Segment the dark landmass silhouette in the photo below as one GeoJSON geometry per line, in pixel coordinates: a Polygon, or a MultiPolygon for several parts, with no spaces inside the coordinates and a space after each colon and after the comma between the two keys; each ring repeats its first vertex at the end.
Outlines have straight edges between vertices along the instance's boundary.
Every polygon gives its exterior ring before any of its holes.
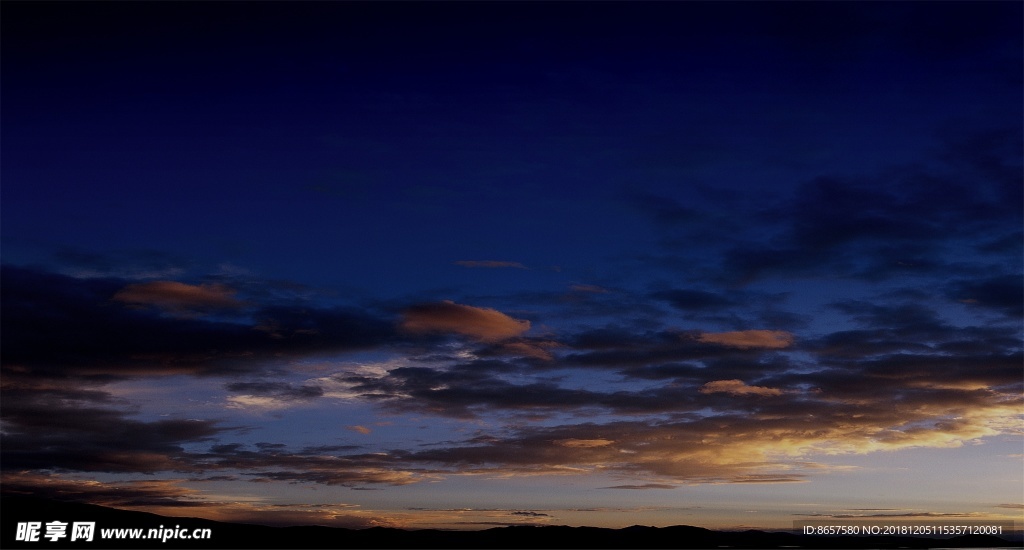
{"type": "Polygon", "coordinates": [[[3,495],[0,499],[0,548],[81,548],[181,548],[204,549],[229,548],[316,548],[377,549],[496,548],[505,549],[652,548],[811,548],[834,549],[872,548],[880,549],[971,548],[1021,548],[1021,542],[993,536],[964,536],[949,538],[891,537],[820,537],[783,532],[749,531],[717,531],[691,526],[652,527],[636,526],[618,529],[558,526],[506,526],[477,531],[409,530],[390,528],[349,529],[317,526],[281,527],[228,523],[196,518],[168,517],[143,512],[129,511],[82,503],[56,501],[21,495],[3,495]],[[170,538],[166,540],[101,539],[101,529],[116,528],[151,530],[162,527],[172,529],[177,526],[190,533],[196,529],[210,529],[211,538],[204,540],[170,538]],[[71,522],[96,522],[94,541],[70,540],[71,522]],[[38,541],[17,541],[18,522],[40,522],[44,524],[38,541]],[[54,542],[45,537],[45,523],[51,521],[68,522],[67,536],[54,542]]]}

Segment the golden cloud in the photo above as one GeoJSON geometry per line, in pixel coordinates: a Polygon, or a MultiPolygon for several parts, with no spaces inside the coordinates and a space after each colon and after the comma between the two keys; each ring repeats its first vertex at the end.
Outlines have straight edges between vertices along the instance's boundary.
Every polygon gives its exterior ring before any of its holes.
{"type": "Polygon", "coordinates": [[[700,342],[716,344],[743,349],[756,348],[779,349],[789,347],[794,342],[794,336],[786,331],[768,330],[746,330],[717,333],[702,333],[697,338],[700,342]]]}
{"type": "Polygon", "coordinates": [[[563,447],[576,448],[589,448],[604,447],[613,444],[614,441],[606,439],[563,439],[555,441],[555,443],[563,447]]]}
{"type": "Polygon", "coordinates": [[[727,393],[735,395],[752,395],[773,396],[780,395],[784,392],[778,389],[759,386],[749,386],[742,381],[737,379],[730,380],[721,380],[709,382],[703,385],[700,389],[700,393],[708,394],[713,393],[727,393]]]}
{"type": "Polygon", "coordinates": [[[411,332],[422,333],[435,332],[460,334],[484,341],[497,341],[518,336],[530,329],[530,321],[515,319],[494,309],[458,304],[451,301],[440,302],[414,306],[403,312],[402,329],[411,332]]]}
{"type": "MultiPolygon", "coordinates": [[[[929,448],[956,447],[994,435],[1012,433],[1021,426],[1021,398],[1005,398],[989,404],[965,402],[961,405],[908,403],[896,406],[886,401],[864,403],[823,402],[794,404],[781,399],[764,404],[762,412],[745,415],[725,415],[668,423],[631,421],[524,429],[519,437],[492,440],[485,445],[419,452],[416,461],[457,464],[461,475],[521,476],[544,475],[585,475],[599,471],[641,477],[655,476],[659,482],[676,484],[759,483],[800,483],[821,472],[847,470],[853,467],[815,462],[817,456],[853,455],[925,447],[929,448]]],[[[702,393],[724,392],[745,395],[775,395],[788,392],[768,387],[749,386],[738,380],[721,380],[708,383],[702,393]]]]}
{"type": "Polygon", "coordinates": [[[240,307],[244,303],[234,298],[235,290],[220,284],[207,284],[193,285],[172,281],[152,281],[154,282],[130,284],[124,287],[113,296],[112,300],[137,305],[149,305],[176,312],[211,309],[228,309],[240,307]]]}
{"type": "Polygon", "coordinates": [[[500,348],[501,352],[511,355],[515,355],[525,357],[531,357],[547,361],[553,360],[553,356],[549,350],[561,346],[558,342],[550,341],[527,341],[522,341],[503,343],[500,348]]]}
{"type": "Polygon", "coordinates": [[[323,504],[285,504],[269,503],[258,497],[239,497],[234,495],[206,496],[201,491],[182,486],[186,481],[199,482],[204,480],[165,479],[159,480],[133,480],[110,483],[93,480],[87,481],[65,478],[56,474],[40,474],[21,472],[3,474],[4,484],[19,492],[40,495],[45,497],[80,500],[104,506],[158,514],[170,517],[196,517],[227,522],[272,525],[321,525],[351,528],[365,528],[379,526],[397,526],[386,517],[359,509],[357,505],[341,503],[323,504]]]}

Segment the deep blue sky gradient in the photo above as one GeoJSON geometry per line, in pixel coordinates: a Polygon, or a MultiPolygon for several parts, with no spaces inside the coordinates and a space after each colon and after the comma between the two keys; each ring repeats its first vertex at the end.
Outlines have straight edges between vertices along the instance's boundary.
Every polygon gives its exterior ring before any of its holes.
{"type": "Polygon", "coordinates": [[[1022,5],[1018,2],[186,3],[4,2],[2,28],[2,197],[3,486],[45,495],[55,488],[92,502],[245,521],[475,528],[499,523],[660,524],[774,527],[802,517],[885,509],[896,515],[1020,519],[1022,250],[1022,5]],[[87,480],[136,487],[137,499],[99,490],[87,480]],[[935,488],[955,462],[964,481],[935,488]]]}

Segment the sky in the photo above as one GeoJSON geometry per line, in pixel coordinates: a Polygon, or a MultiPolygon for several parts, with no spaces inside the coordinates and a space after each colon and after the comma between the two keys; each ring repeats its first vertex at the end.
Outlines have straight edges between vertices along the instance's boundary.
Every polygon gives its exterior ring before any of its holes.
{"type": "Polygon", "coordinates": [[[2,490],[173,515],[280,525],[476,529],[507,525],[668,526],[786,529],[801,520],[1022,521],[1024,517],[1022,70],[1021,2],[312,3],[4,2],[0,41],[2,84],[0,469],[2,490]]]}

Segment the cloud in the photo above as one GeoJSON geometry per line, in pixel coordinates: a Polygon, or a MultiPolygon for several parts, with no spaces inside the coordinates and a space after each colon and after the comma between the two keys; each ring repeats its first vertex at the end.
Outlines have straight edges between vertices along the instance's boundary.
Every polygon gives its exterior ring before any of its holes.
{"type": "Polygon", "coordinates": [[[504,353],[549,361],[553,360],[553,355],[547,350],[558,345],[547,345],[543,343],[536,343],[524,341],[512,342],[502,344],[500,350],[504,353]]]}
{"type": "MultiPolygon", "coordinates": [[[[354,448],[288,450],[284,445],[264,446],[253,452],[240,445],[218,444],[207,453],[185,452],[183,445],[230,434],[214,425],[199,426],[150,423],[149,429],[180,431],[181,437],[103,450],[101,436],[79,431],[77,438],[90,444],[76,447],[64,436],[65,455],[92,457],[80,464],[87,471],[219,471],[255,480],[358,486],[375,483],[404,484],[460,472],[496,476],[609,472],[629,476],[656,476],[677,483],[775,483],[803,481],[822,468],[805,460],[813,454],[864,453],[905,448],[955,446],[982,437],[1011,432],[1022,401],[1012,398],[1019,384],[1019,342],[1006,327],[947,327],[926,309],[848,301],[835,306],[865,328],[808,341],[805,351],[821,359],[818,372],[796,372],[773,347],[745,348],[702,342],[691,333],[601,329],[567,336],[568,346],[632,356],[630,367],[618,373],[629,379],[668,379],[672,382],[645,389],[563,387],[557,379],[519,378],[528,372],[518,360],[478,360],[427,367],[406,360],[383,368],[363,368],[302,384],[263,380],[230,382],[224,388],[255,398],[301,401],[343,388],[349,399],[366,399],[384,406],[448,416],[469,416],[516,410],[555,418],[601,410],[623,414],[672,413],[674,422],[639,417],[634,421],[524,428],[501,437],[477,438],[431,450],[394,449],[384,454],[352,454],[354,448]],[[877,353],[876,339],[916,341],[916,353],[877,353]],[[773,400],[730,399],[728,395],[781,395],[780,387],[792,388],[792,398],[773,400]],[[836,338],[848,340],[849,350],[835,354],[836,338]],[[665,362],[668,357],[688,357],[688,363],[665,362]],[[806,431],[807,418],[815,418],[815,432],[806,431]],[[205,431],[189,432],[188,427],[203,427],[205,431]],[[748,385],[741,380],[758,380],[758,385],[748,385]]],[[[84,389],[77,393],[38,386],[22,390],[23,403],[45,408],[59,397],[64,403],[55,409],[85,420],[93,416],[115,426],[126,423],[125,434],[135,428],[104,392],[84,389]]],[[[21,431],[4,440],[4,464],[78,468],[21,431]]],[[[12,426],[26,425],[34,415],[7,406],[18,393],[5,386],[5,423],[11,413],[12,426]]],[[[589,368],[590,362],[558,362],[561,368],[589,368]]],[[[303,324],[289,321],[274,329],[303,330],[303,324]]],[[[287,309],[280,319],[299,312],[287,309]]]]}
{"type": "Polygon", "coordinates": [[[207,284],[193,285],[172,281],[155,281],[151,282],[129,284],[113,295],[112,300],[134,305],[153,306],[174,313],[186,313],[196,311],[205,311],[225,309],[234,309],[242,306],[244,303],[234,298],[235,290],[220,284],[207,284]]]}
{"type": "MultiPolygon", "coordinates": [[[[383,456],[356,455],[353,448],[289,451],[283,448],[220,447],[207,453],[185,453],[183,447],[200,439],[168,439],[163,446],[144,442],[135,448],[103,449],[104,440],[89,432],[78,432],[87,445],[71,447],[66,433],[56,439],[66,457],[80,453],[85,471],[225,471],[253,480],[356,486],[372,483],[403,484],[460,473],[499,476],[519,475],[607,473],[644,478],[654,474],[677,483],[777,483],[805,481],[821,469],[804,461],[812,454],[864,453],[919,447],[950,447],[1012,430],[1022,405],[1011,398],[1019,385],[1019,341],[1014,330],[1003,327],[953,327],[921,305],[847,301],[833,305],[859,328],[807,341],[804,349],[816,359],[818,372],[794,372],[775,346],[750,346],[750,341],[784,342],[789,334],[781,331],[741,331],[734,333],[682,333],[672,330],[596,329],[565,336],[567,350],[575,348],[577,361],[556,361],[556,366],[585,372],[593,366],[627,366],[618,372],[628,379],[667,380],[660,387],[642,390],[595,386],[589,389],[563,386],[556,380],[519,379],[525,372],[512,357],[520,341],[484,342],[481,348],[509,346],[504,360],[481,360],[444,366],[355,369],[345,395],[432,414],[457,416],[509,412],[550,413],[550,417],[599,410],[628,414],[673,413],[678,421],[666,422],[650,417],[624,423],[552,426],[547,430],[512,430],[503,436],[448,444],[429,453],[396,449],[383,456]],[[796,388],[807,387],[786,400],[728,399],[728,395],[778,395],[776,387],[796,388]],[[817,431],[808,434],[805,423],[812,417],[817,431]],[[707,419],[693,413],[702,410],[714,413],[707,419]],[[749,336],[775,332],[784,337],[749,336]],[[748,386],[740,380],[756,380],[759,386],[748,386]],[[703,341],[709,335],[726,341],[703,341]]],[[[318,337],[333,317],[328,311],[266,308],[255,332],[271,340],[318,337]]],[[[319,381],[303,384],[261,381],[232,382],[225,389],[268,400],[303,401],[330,387],[319,381]]],[[[4,452],[15,442],[14,455],[4,454],[4,464],[76,468],[75,462],[43,448],[42,441],[4,437],[4,452]]],[[[79,394],[61,393],[59,398],[77,400],[78,408],[56,415],[114,419],[115,433],[136,433],[115,428],[128,417],[111,407],[111,395],[79,388],[79,394]]],[[[654,489],[663,484],[623,484],[615,488],[654,489]]],[[[198,437],[222,438],[229,432],[212,432],[198,437]]],[[[33,388],[40,397],[57,390],[33,388]]],[[[5,423],[10,394],[5,388],[5,423]]],[[[28,416],[13,409],[19,423],[28,416]]],[[[168,326],[190,324],[169,319],[168,326]]]]}
{"type": "Polygon", "coordinates": [[[270,397],[280,400],[294,400],[303,401],[317,398],[324,395],[323,389],[317,386],[309,385],[296,386],[289,383],[260,381],[262,382],[236,382],[227,384],[225,388],[230,391],[255,396],[270,397]]]}
{"type": "Polygon", "coordinates": [[[735,301],[717,293],[705,291],[688,289],[680,289],[676,290],[671,290],[655,292],[651,296],[656,299],[668,302],[675,308],[686,311],[701,310],[719,310],[730,306],[735,305],[735,301]]]}
{"type": "Polygon", "coordinates": [[[570,291],[579,293],[602,294],[606,294],[610,292],[608,289],[595,285],[583,284],[571,284],[570,287],[570,291]]]}
{"type": "Polygon", "coordinates": [[[782,391],[778,389],[759,386],[750,386],[739,380],[719,380],[706,383],[698,390],[702,393],[728,393],[734,395],[749,395],[772,396],[783,395],[782,391]]]}
{"type": "Polygon", "coordinates": [[[227,397],[227,408],[232,409],[263,412],[272,411],[289,408],[294,406],[294,402],[276,399],[272,397],[247,395],[235,395],[227,397]]]}
{"type": "MultiPolygon", "coordinates": [[[[1019,343],[1008,339],[999,346],[981,343],[986,353],[974,357],[955,351],[924,355],[862,356],[832,359],[825,356],[819,371],[802,373],[724,355],[705,358],[707,367],[651,364],[647,368],[664,370],[675,382],[644,390],[601,391],[567,388],[552,384],[512,384],[495,378],[504,371],[467,365],[443,371],[429,369],[394,372],[366,389],[377,392],[395,382],[392,399],[440,414],[510,410],[550,411],[552,419],[571,411],[605,410],[621,414],[673,413],[675,422],[640,416],[638,420],[597,424],[573,423],[547,427],[521,428],[508,435],[475,438],[460,445],[402,455],[402,461],[443,465],[463,471],[492,475],[581,474],[599,471],[641,476],[655,475],[679,483],[787,483],[804,481],[830,467],[807,461],[814,455],[860,454],[920,447],[954,447],[992,435],[1017,433],[1024,408],[1019,379],[1019,343]],[[764,382],[750,386],[738,378],[706,379],[711,373],[746,372],[764,382]],[[767,400],[733,399],[737,396],[787,397],[767,400]]],[[[983,337],[952,328],[938,337],[968,341],[983,337]]]]}
{"type": "Polygon", "coordinates": [[[973,307],[992,308],[1016,319],[1024,317],[1024,287],[1021,283],[1024,278],[1019,274],[1013,274],[986,278],[960,281],[948,285],[947,294],[950,298],[973,307]]]}
{"type": "Polygon", "coordinates": [[[353,454],[336,455],[324,448],[308,448],[297,452],[289,451],[286,446],[277,444],[257,444],[255,450],[238,443],[212,445],[207,453],[194,453],[189,459],[205,468],[239,472],[253,481],[279,481],[353,487],[370,484],[407,485],[437,478],[432,468],[406,468],[401,461],[385,453],[353,454]]]}
{"type": "Polygon", "coordinates": [[[4,493],[17,494],[32,494],[39,497],[57,500],[84,501],[100,505],[119,508],[157,507],[180,508],[192,508],[207,504],[198,498],[200,491],[180,486],[183,480],[137,480],[123,481],[113,485],[91,480],[87,481],[66,478],[59,475],[29,472],[15,472],[5,471],[2,477],[4,493]]]}
{"type": "Polygon", "coordinates": [[[979,251],[997,241],[1005,246],[987,250],[1014,265],[1020,265],[1021,245],[1009,247],[996,240],[1020,229],[1022,220],[1020,128],[1014,127],[979,130],[958,128],[939,137],[944,142],[934,155],[910,166],[888,167],[875,174],[851,176],[822,173],[801,184],[791,198],[748,210],[744,215],[758,221],[758,234],[740,235],[730,247],[713,256],[724,282],[744,284],[762,278],[798,274],[802,277],[823,276],[833,279],[854,278],[877,282],[912,274],[944,285],[952,275],[971,277],[988,270],[982,257],[952,253],[965,245],[979,251]]]}
{"type": "Polygon", "coordinates": [[[320,525],[356,529],[396,525],[382,515],[358,511],[357,506],[349,504],[296,504],[266,503],[259,500],[244,502],[211,498],[200,491],[182,486],[183,479],[131,480],[110,483],[93,480],[86,481],[67,478],[60,475],[25,472],[4,472],[2,476],[3,492],[13,494],[30,494],[41,498],[69,501],[82,501],[103,506],[154,513],[172,517],[199,517],[225,522],[278,526],[301,525],[320,525]]]}
{"type": "Polygon", "coordinates": [[[621,421],[601,424],[584,424],[523,428],[510,437],[498,438],[479,444],[414,452],[403,457],[407,461],[438,463],[465,473],[477,472],[488,475],[576,475],[601,472],[627,476],[657,477],[678,482],[697,483],[762,482],[803,479],[810,467],[768,458],[777,451],[746,431],[750,426],[732,425],[739,420],[717,418],[688,422],[621,421]],[[609,444],[564,445],[560,442],[577,438],[584,441],[603,439],[597,434],[603,434],[609,444]],[[713,425],[724,432],[718,437],[708,430],[713,425]]]}
{"type": "Polygon", "coordinates": [[[225,389],[232,392],[236,392],[242,395],[232,395],[227,398],[229,408],[240,409],[252,409],[265,411],[282,409],[291,407],[297,404],[306,403],[324,396],[324,389],[319,386],[306,384],[299,386],[284,382],[238,382],[226,384],[225,389]]]}
{"type": "MultiPolygon", "coordinates": [[[[562,357],[562,361],[573,366],[615,368],[626,366],[666,366],[679,361],[709,360],[732,357],[749,359],[763,353],[764,348],[731,346],[702,341],[700,337],[702,333],[672,329],[658,330],[638,330],[615,326],[603,328],[585,330],[561,339],[569,348],[574,349],[576,353],[568,352],[562,357]]],[[[765,338],[769,343],[775,340],[765,338]]]]}
{"type": "MultiPolygon", "coordinates": [[[[312,355],[320,352],[365,349],[383,346],[396,338],[393,322],[358,310],[339,307],[255,306],[238,318],[228,321],[190,316],[166,316],[150,308],[121,307],[117,302],[111,305],[111,298],[126,288],[151,289],[155,287],[133,287],[118,279],[78,279],[35,269],[1,266],[3,284],[0,291],[4,305],[0,317],[4,330],[4,365],[30,369],[34,376],[104,376],[125,377],[163,373],[200,373],[254,371],[264,368],[259,359],[312,355]]],[[[171,293],[183,308],[187,302],[184,296],[199,297],[191,303],[230,303],[226,293],[197,287],[182,294],[171,293]]],[[[140,299],[151,294],[133,291],[129,296],[140,299]]]]}
{"type": "Polygon", "coordinates": [[[339,381],[348,385],[350,391],[367,399],[372,399],[384,406],[401,411],[417,411],[446,416],[467,418],[491,410],[557,411],[578,407],[597,406],[600,395],[584,390],[561,388],[549,382],[532,382],[525,384],[515,384],[495,376],[495,371],[512,368],[504,362],[482,360],[443,369],[424,367],[402,367],[394,369],[382,376],[342,376],[339,381]]]}
{"type": "Polygon", "coordinates": [[[58,270],[65,274],[79,278],[100,278],[111,277],[135,280],[176,277],[183,275],[190,263],[165,252],[156,250],[123,250],[101,254],[82,250],[69,246],[61,246],[53,253],[53,260],[60,266],[58,270]]]}
{"type": "Polygon", "coordinates": [[[470,268],[511,268],[526,269],[528,268],[519,262],[503,261],[484,261],[464,260],[453,262],[457,265],[470,268]]]}
{"type": "Polygon", "coordinates": [[[766,476],[762,480],[781,478],[796,479],[805,477],[804,468],[778,460],[767,458],[776,450],[742,433],[740,425],[716,423],[723,431],[722,438],[708,436],[703,422],[660,424],[637,422],[616,422],[599,425],[566,425],[544,429],[524,429],[515,437],[499,439],[485,444],[416,452],[404,458],[411,460],[443,464],[467,473],[475,471],[490,475],[578,475],[599,472],[638,476],[655,476],[687,483],[712,483],[749,482],[757,476],[766,476]],[[589,446],[568,446],[556,443],[571,434],[586,436],[590,433],[612,434],[613,444],[589,446]]]}
{"type": "Polygon", "coordinates": [[[352,431],[365,435],[372,433],[371,429],[364,426],[358,425],[353,425],[351,426],[347,426],[346,428],[352,431]]]}
{"type": "MultiPolygon", "coordinates": [[[[31,470],[226,476],[253,481],[343,486],[402,485],[460,475],[506,476],[603,474],[659,483],[622,483],[618,489],[650,489],[700,483],[784,483],[804,481],[832,467],[813,462],[815,456],[963,445],[996,435],[1019,432],[1021,355],[1018,327],[993,323],[956,327],[920,303],[886,297],[835,302],[830,313],[846,316],[845,329],[801,340],[800,355],[790,353],[795,337],[782,330],[684,331],[659,325],[659,319],[566,330],[544,339],[522,336],[531,325],[497,310],[445,302],[415,306],[402,312],[403,338],[392,321],[359,310],[278,303],[271,305],[249,304],[232,322],[164,316],[151,308],[124,308],[110,299],[127,286],[123,279],[73,279],[32,269],[4,268],[4,310],[3,467],[31,470]],[[369,451],[349,444],[292,449],[278,442],[249,446],[230,442],[234,430],[215,422],[133,420],[128,403],[101,389],[108,380],[165,372],[223,375],[233,404],[267,408],[309,402],[322,396],[341,397],[393,411],[484,420],[480,426],[501,426],[457,441],[369,451]],[[265,359],[306,357],[325,351],[402,348],[403,339],[417,344],[413,355],[360,367],[339,367],[327,360],[318,364],[317,378],[300,382],[280,380],[249,364],[265,359]],[[451,342],[414,336],[439,332],[470,337],[453,351],[451,342]],[[583,385],[579,379],[593,380],[598,368],[602,383],[583,385]],[[516,425],[510,418],[544,421],[516,425]],[[71,376],[76,387],[59,384],[71,376]]],[[[1008,304],[1013,299],[996,283],[992,303],[1008,304]]],[[[694,303],[734,294],[686,295],[694,303]]],[[[942,289],[961,289],[970,279],[958,279],[942,289]]]]}
{"type": "Polygon", "coordinates": [[[674,489],[678,487],[676,485],[653,483],[645,483],[647,484],[620,485],[604,487],[601,488],[606,489],[640,490],[659,489],[674,489]]]}
{"type": "Polygon", "coordinates": [[[550,340],[535,338],[521,338],[516,340],[504,341],[476,350],[475,354],[479,357],[502,356],[512,356],[538,359],[544,361],[551,361],[555,358],[551,351],[564,346],[560,343],[550,340]]]}
{"type": "Polygon", "coordinates": [[[457,304],[451,301],[446,301],[413,306],[403,311],[402,330],[414,333],[429,333],[436,332],[461,334],[481,341],[496,341],[518,336],[530,329],[530,321],[515,319],[494,309],[457,304]]]}
{"type": "Polygon", "coordinates": [[[846,519],[888,519],[905,518],[909,519],[934,518],[942,519],[947,518],[976,518],[987,517],[983,514],[978,512],[903,512],[901,513],[850,514],[797,514],[807,516],[846,519]]]}
{"type": "Polygon", "coordinates": [[[58,387],[34,386],[13,382],[3,388],[3,416],[4,428],[0,450],[1,463],[4,470],[55,470],[88,472],[149,473],[168,471],[202,471],[199,467],[190,461],[183,446],[211,440],[232,430],[212,420],[187,420],[169,419],[142,421],[128,418],[128,413],[113,407],[114,402],[108,393],[99,391],[68,391],[58,387]]]}
{"type": "Polygon", "coordinates": [[[743,349],[756,348],[781,349],[789,347],[794,341],[793,335],[785,331],[769,330],[746,330],[739,331],[716,333],[702,333],[697,337],[698,341],[743,349]]]}
{"type": "Polygon", "coordinates": [[[610,445],[614,443],[614,441],[605,439],[565,439],[563,440],[556,440],[555,443],[563,447],[578,448],[587,448],[602,447],[610,445]]]}
{"type": "MultiPolygon", "coordinates": [[[[823,358],[819,372],[792,372],[773,349],[739,350],[682,339],[674,332],[631,338],[608,333],[600,345],[631,347],[658,341],[702,352],[703,366],[654,362],[624,373],[650,372],[673,381],[645,389],[566,387],[557,379],[528,378],[526,383],[511,382],[529,370],[512,360],[478,360],[445,365],[355,369],[336,375],[349,397],[421,413],[462,417],[524,411],[549,420],[545,425],[525,425],[438,446],[359,454],[352,445],[292,450],[281,444],[246,445],[219,442],[232,433],[214,424],[135,422],[113,407],[112,395],[96,390],[27,387],[19,391],[5,386],[4,424],[18,428],[3,437],[3,467],[56,468],[77,471],[224,473],[255,481],[322,484],[357,487],[369,484],[402,485],[459,474],[496,476],[605,474],[663,480],[664,485],[702,483],[783,483],[803,481],[829,468],[807,460],[819,454],[867,453],[918,447],[948,447],[1018,429],[1023,400],[1019,396],[1019,344],[993,328],[972,332],[919,321],[931,319],[925,312],[856,304],[848,308],[869,323],[889,318],[891,327],[953,344],[979,339],[985,354],[973,355],[977,348],[955,345],[937,355],[829,355],[812,344],[807,351],[823,358]],[[625,421],[558,423],[569,414],[591,415],[600,410],[629,415],[625,421]],[[785,399],[730,399],[730,395],[777,395],[776,387],[792,388],[785,399]],[[976,387],[960,388],[946,382],[963,378],[979,382],[976,387]],[[208,452],[184,451],[202,441],[212,442],[208,452]],[[164,436],[147,439],[133,435],[147,429],[164,436]],[[757,387],[745,384],[742,379],[759,380],[757,387]]],[[[313,397],[307,386],[273,381],[235,382],[230,388],[264,396],[313,397]]],[[[334,390],[325,377],[317,380],[314,387],[334,390]]]]}
{"type": "Polygon", "coordinates": [[[763,474],[756,474],[754,475],[743,475],[727,480],[726,483],[757,484],[797,483],[805,483],[809,481],[806,476],[794,476],[763,474]]]}

